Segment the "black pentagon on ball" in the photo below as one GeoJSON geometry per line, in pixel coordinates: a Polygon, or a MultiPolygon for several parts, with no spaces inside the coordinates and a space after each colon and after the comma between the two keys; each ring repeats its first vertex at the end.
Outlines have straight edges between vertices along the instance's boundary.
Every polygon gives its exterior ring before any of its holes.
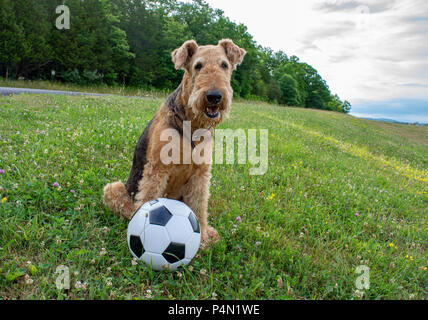
{"type": "Polygon", "coordinates": [[[184,259],[185,255],[185,246],[184,244],[174,243],[172,242],[164,252],[162,255],[170,264],[172,264],[184,259]]]}
{"type": "Polygon", "coordinates": [[[166,207],[162,206],[157,208],[150,211],[150,224],[154,225],[165,226],[172,217],[172,214],[170,213],[166,207]]]}
{"type": "Polygon", "coordinates": [[[191,212],[188,218],[190,222],[194,232],[199,233],[200,233],[200,227],[197,219],[194,213],[192,212],[191,212]]]}
{"type": "Polygon", "coordinates": [[[131,235],[130,238],[130,247],[133,253],[139,258],[144,254],[144,249],[140,236],[131,235]]]}

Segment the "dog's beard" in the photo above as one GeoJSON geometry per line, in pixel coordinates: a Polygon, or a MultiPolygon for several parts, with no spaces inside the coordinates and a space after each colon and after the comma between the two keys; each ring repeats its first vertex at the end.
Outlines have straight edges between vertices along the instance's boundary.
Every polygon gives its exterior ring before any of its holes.
{"type": "Polygon", "coordinates": [[[188,103],[192,110],[192,111],[196,118],[197,117],[199,116],[203,108],[200,107],[203,106],[204,102],[204,97],[202,89],[198,89],[200,90],[194,90],[190,96],[189,99],[188,103]]]}

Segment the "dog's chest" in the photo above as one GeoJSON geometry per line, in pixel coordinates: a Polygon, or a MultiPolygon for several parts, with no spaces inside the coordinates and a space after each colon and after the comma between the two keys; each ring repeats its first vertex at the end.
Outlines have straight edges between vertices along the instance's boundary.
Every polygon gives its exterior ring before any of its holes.
{"type": "Polygon", "coordinates": [[[194,170],[194,165],[191,164],[187,165],[176,165],[172,170],[169,178],[167,187],[164,195],[166,198],[177,199],[181,198],[181,188],[188,182],[192,175],[194,170]]]}

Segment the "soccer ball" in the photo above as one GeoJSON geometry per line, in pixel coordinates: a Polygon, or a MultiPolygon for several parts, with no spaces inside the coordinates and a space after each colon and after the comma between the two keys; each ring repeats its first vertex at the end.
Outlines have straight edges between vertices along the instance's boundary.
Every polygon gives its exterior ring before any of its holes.
{"type": "Polygon", "coordinates": [[[167,199],[158,199],[144,204],[135,214],[129,224],[127,235],[128,244],[132,254],[137,260],[141,260],[148,266],[157,271],[164,270],[174,271],[180,266],[189,264],[196,254],[200,246],[201,236],[199,223],[196,216],[186,204],[178,201],[167,199]]]}

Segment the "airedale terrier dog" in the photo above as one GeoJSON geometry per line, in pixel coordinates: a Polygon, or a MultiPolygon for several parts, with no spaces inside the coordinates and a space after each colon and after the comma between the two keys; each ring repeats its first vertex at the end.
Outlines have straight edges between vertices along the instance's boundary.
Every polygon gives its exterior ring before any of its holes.
{"type": "MultiPolygon", "coordinates": [[[[181,69],[185,71],[181,84],[167,99],[162,105],[156,115],[147,126],[136,146],[130,177],[126,183],[118,182],[106,185],[104,189],[103,201],[113,212],[127,219],[131,219],[133,215],[144,203],[161,197],[179,200],[187,204],[195,213],[198,217],[201,228],[203,246],[207,247],[209,241],[215,242],[219,240],[218,232],[208,225],[208,205],[211,174],[211,162],[198,164],[191,160],[188,164],[164,164],[161,160],[162,149],[168,142],[161,138],[162,132],[168,129],[177,130],[181,147],[186,141],[194,150],[200,141],[194,141],[192,137],[195,132],[201,129],[209,131],[212,135],[215,127],[221,123],[230,110],[233,94],[230,82],[233,71],[243,61],[246,51],[238,46],[228,39],[223,39],[216,45],[199,46],[194,40],[186,41],[179,49],[172,51],[172,59],[176,69],[181,69]],[[184,134],[184,124],[190,122],[191,136],[184,134]]],[[[180,160],[184,158],[183,148],[180,148],[181,156],[180,160]]],[[[211,159],[213,148],[206,148],[210,151],[209,158],[211,159]]],[[[212,139],[208,143],[213,144],[212,139]]]]}

